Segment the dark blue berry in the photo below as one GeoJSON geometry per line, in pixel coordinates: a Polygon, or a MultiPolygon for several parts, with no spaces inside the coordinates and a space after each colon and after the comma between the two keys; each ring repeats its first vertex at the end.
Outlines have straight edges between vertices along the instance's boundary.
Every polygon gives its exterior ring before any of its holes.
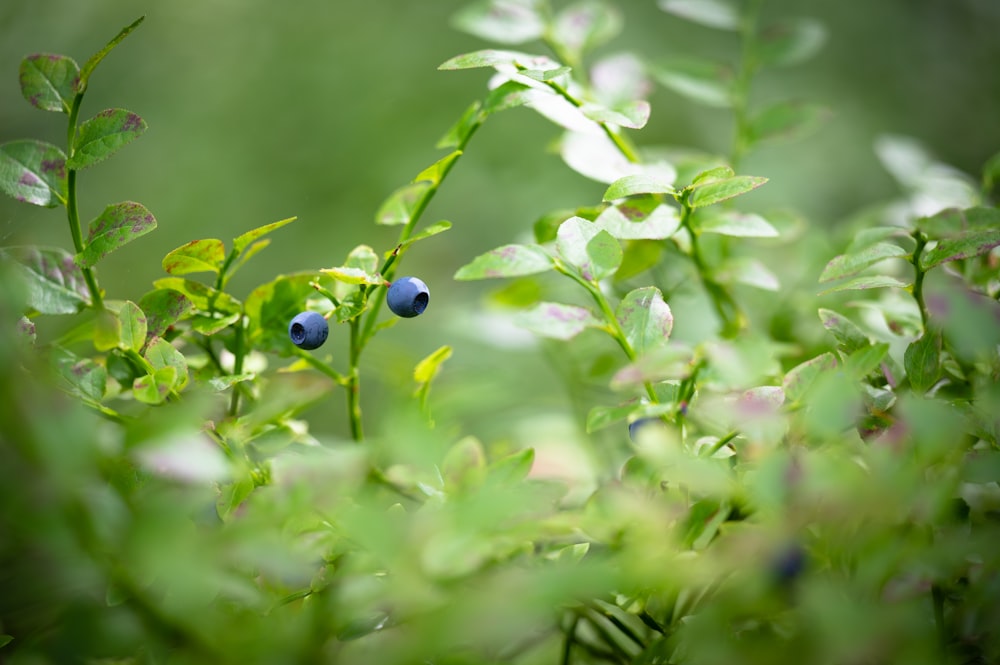
{"type": "Polygon", "coordinates": [[[638,432],[644,427],[651,424],[658,424],[662,426],[663,422],[660,418],[654,417],[646,417],[644,418],[640,418],[629,424],[629,434],[630,438],[633,442],[637,442],[638,432]]]}
{"type": "Polygon", "coordinates": [[[318,312],[306,311],[295,316],[290,323],[288,330],[290,339],[297,347],[308,350],[319,348],[326,341],[329,331],[327,320],[318,312]]]}
{"type": "Polygon", "coordinates": [[[802,574],[807,564],[807,555],[803,547],[795,542],[784,546],[775,553],[770,563],[771,572],[775,580],[780,584],[789,584],[802,574]]]}
{"type": "Polygon", "coordinates": [[[388,289],[387,296],[387,304],[390,310],[399,317],[409,318],[420,315],[427,307],[429,300],[429,291],[427,285],[417,277],[401,277],[392,282],[388,289]]]}

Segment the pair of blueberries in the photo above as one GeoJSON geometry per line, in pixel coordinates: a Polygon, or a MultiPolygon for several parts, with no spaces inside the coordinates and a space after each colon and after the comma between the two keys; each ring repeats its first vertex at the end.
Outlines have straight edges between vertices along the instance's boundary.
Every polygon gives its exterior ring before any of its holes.
{"type": "MultiPolygon", "coordinates": [[[[420,315],[426,308],[429,302],[429,291],[427,285],[419,278],[408,276],[393,281],[388,288],[386,300],[389,309],[399,317],[410,318],[420,315]]],[[[291,321],[288,330],[290,339],[297,347],[308,350],[319,348],[327,339],[329,332],[328,322],[323,315],[312,311],[298,313],[291,321]]]]}

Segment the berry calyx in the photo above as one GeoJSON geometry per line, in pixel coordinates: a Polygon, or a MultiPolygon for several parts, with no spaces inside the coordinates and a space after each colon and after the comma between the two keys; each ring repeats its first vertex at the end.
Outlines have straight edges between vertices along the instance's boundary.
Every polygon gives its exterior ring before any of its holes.
{"type": "Polygon", "coordinates": [[[399,278],[392,282],[388,289],[386,301],[389,308],[396,315],[405,318],[411,318],[419,315],[424,312],[429,302],[429,291],[427,285],[419,278],[409,276],[399,278]]]}

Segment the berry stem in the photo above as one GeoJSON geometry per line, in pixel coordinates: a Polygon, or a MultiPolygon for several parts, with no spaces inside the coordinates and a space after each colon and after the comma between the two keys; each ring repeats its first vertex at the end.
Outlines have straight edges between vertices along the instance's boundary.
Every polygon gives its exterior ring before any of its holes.
{"type": "MultiPolygon", "coordinates": [[[[78,205],[77,182],[77,170],[67,168],[67,197],[66,201],[67,217],[75,250],[79,254],[83,252],[86,246],[82,233],[78,205]]],[[[75,95],[69,113],[67,136],[67,149],[66,153],[69,159],[73,156],[79,111],[83,96],[82,92],[75,95]]],[[[93,307],[98,310],[104,310],[103,298],[92,267],[80,267],[89,291],[93,307]]]]}
{"type": "Polygon", "coordinates": [[[912,236],[916,242],[916,246],[912,254],[911,263],[913,265],[915,274],[914,283],[912,289],[912,295],[918,307],[920,313],[922,325],[926,332],[929,317],[923,293],[923,284],[925,273],[921,265],[921,260],[923,251],[928,241],[927,236],[922,232],[918,230],[914,230],[912,236]]]}

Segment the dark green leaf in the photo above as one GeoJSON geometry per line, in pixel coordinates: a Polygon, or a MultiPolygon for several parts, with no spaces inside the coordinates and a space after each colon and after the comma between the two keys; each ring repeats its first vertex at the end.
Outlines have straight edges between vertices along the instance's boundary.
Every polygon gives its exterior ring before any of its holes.
{"type": "Polygon", "coordinates": [[[663,254],[663,243],[652,240],[640,240],[626,243],[622,263],[615,275],[615,280],[621,282],[636,276],[658,264],[663,254]]]}
{"type": "Polygon", "coordinates": [[[515,322],[520,326],[537,334],[554,339],[567,340],[573,338],[588,327],[600,327],[604,324],[589,310],[583,307],[558,303],[542,302],[516,315],[515,322]]]}
{"type": "Polygon", "coordinates": [[[936,246],[922,255],[920,262],[923,269],[927,270],[946,262],[965,259],[988,253],[995,247],[1000,246],[1000,226],[982,229],[971,229],[955,236],[939,240],[936,246]]]}
{"type": "Polygon", "coordinates": [[[455,274],[454,279],[459,280],[470,280],[520,276],[544,272],[552,269],[554,265],[552,259],[540,246],[532,245],[519,245],[513,244],[500,247],[477,257],[471,262],[460,268],[455,274]]]}
{"type": "Polygon", "coordinates": [[[704,214],[696,216],[694,227],[700,233],[712,233],[735,237],[778,237],[778,232],[769,222],[759,215],[730,210],[715,214],[704,214]]]}
{"type": "Polygon", "coordinates": [[[233,250],[237,255],[241,254],[253,243],[258,239],[296,220],[296,217],[290,217],[251,230],[242,234],[234,239],[233,244],[233,250]]]}
{"type": "Polygon", "coordinates": [[[147,329],[147,323],[145,315],[139,307],[131,301],[126,301],[121,307],[118,313],[120,324],[120,336],[118,346],[124,350],[138,351],[145,345],[147,329]]]}
{"type": "Polygon", "coordinates": [[[821,274],[819,279],[821,283],[852,276],[873,265],[885,260],[893,258],[906,260],[910,257],[910,253],[897,245],[883,242],[879,242],[851,254],[845,254],[837,256],[828,263],[821,274]]]}
{"type": "Polygon", "coordinates": [[[482,122],[484,113],[490,112],[481,108],[480,102],[476,101],[468,107],[461,117],[437,143],[435,148],[442,149],[456,149],[463,145],[482,122]]]}
{"type": "Polygon", "coordinates": [[[763,64],[784,66],[798,64],[807,60],[820,51],[826,41],[827,33],[823,25],[814,19],[803,18],[786,19],[765,27],[761,32],[758,48],[758,56],[763,64]]]}
{"type": "Polygon", "coordinates": [[[54,207],[58,205],[65,205],[67,194],[67,183],[66,158],[63,152],[55,146],[44,142],[31,140],[18,140],[0,145],[0,190],[19,201],[45,207],[54,207]]]}
{"type": "Polygon", "coordinates": [[[196,332],[206,336],[210,336],[215,334],[222,330],[226,329],[241,318],[240,313],[231,313],[233,314],[212,316],[206,315],[196,315],[190,318],[191,329],[196,332]]]}
{"type": "Polygon", "coordinates": [[[138,115],[124,109],[107,109],[81,124],[76,134],[73,153],[67,162],[67,168],[78,170],[86,168],[100,162],[142,134],[147,128],[145,121],[138,115]]]}
{"type": "MultiPolygon", "coordinates": [[[[302,311],[307,300],[316,293],[310,282],[321,280],[315,271],[280,276],[271,281],[254,289],[247,298],[245,306],[246,314],[249,320],[249,338],[257,349],[286,355],[290,354],[294,347],[288,337],[288,325],[292,318],[302,311]]],[[[332,280],[325,278],[326,286],[332,286],[332,280]]]]}
{"type": "Polygon", "coordinates": [[[909,288],[910,284],[889,276],[873,275],[859,277],[822,291],[819,295],[823,295],[831,293],[849,290],[864,290],[878,288],[909,288]]]}
{"type": "Polygon", "coordinates": [[[167,329],[189,313],[194,308],[194,304],[183,294],[177,291],[169,289],[156,289],[145,294],[139,301],[138,306],[146,314],[147,322],[147,336],[161,336],[167,329]]]}
{"type": "Polygon", "coordinates": [[[51,54],[33,54],[22,60],[19,70],[20,87],[23,96],[31,105],[42,110],[69,113],[75,93],[73,87],[79,73],[79,68],[75,61],[66,56],[51,54]]]}
{"type": "Polygon", "coordinates": [[[1000,153],[997,153],[987,161],[983,168],[983,185],[985,193],[992,193],[1000,179],[1000,153]]]}
{"type": "Polygon", "coordinates": [[[730,0],[658,0],[658,6],[662,10],[684,19],[709,27],[725,30],[737,30],[739,26],[739,12],[730,0]]]}
{"type": "Polygon", "coordinates": [[[228,294],[203,284],[199,282],[178,277],[169,277],[156,280],[153,285],[158,289],[167,289],[175,291],[183,295],[199,310],[206,312],[219,312],[230,314],[240,312],[241,302],[228,294]]]}
{"type": "Polygon", "coordinates": [[[640,194],[667,194],[674,195],[676,191],[673,186],[673,181],[667,181],[654,175],[636,174],[616,180],[604,193],[603,200],[607,202],[640,194]]]}
{"type": "Polygon", "coordinates": [[[202,239],[191,241],[169,252],[162,261],[162,266],[165,272],[174,275],[181,275],[200,272],[218,273],[225,261],[225,250],[222,240],[214,239],[202,239]]]}
{"type": "Polygon", "coordinates": [[[947,208],[929,217],[924,217],[917,220],[916,227],[923,232],[932,240],[957,237],[973,230],[985,230],[1000,226],[1000,209],[985,207],[973,207],[964,209],[954,208],[947,208]]]}
{"type": "Polygon", "coordinates": [[[148,233],[156,228],[156,219],[143,205],[133,202],[123,202],[108,206],[101,214],[91,222],[86,248],[76,258],[82,267],[92,267],[105,256],[137,238],[148,233]]]}
{"type": "Polygon", "coordinates": [[[10,635],[2,634],[0,637],[0,648],[2,648],[13,641],[14,637],[10,635]]]}
{"type": "Polygon", "coordinates": [[[693,208],[697,208],[712,205],[749,192],[759,187],[768,181],[767,177],[745,176],[735,176],[730,178],[701,183],[697,181],[686,189],[690,190],[687,200],[688,205],[693,208]]]}
{"type": "Polygon", "coordinates": [[[123,40],[144,21],[145,16],[141,16],[135,21],[124,28],[99,51],[89,58],[82,67],[79,77],[74,87],[75,93],[81,93],[86,90],[89,82],[89,78],[99,63],[123,40]]]}
{"type": "Polygon", "coordinates": [[[800,138],[813,131],[830,115],[829,110],[819,105],[785,101],[774,104],[762,110],[751,119],[749,128],[751,140],[757,142],[780,138],[800,138]]]}
{"type": "Polygon", "coordinates": [[[0,250],[0,256],[12,259],[23,277],[27,290],[27,307],[43,314],[72,314],[78,312],[90,303],[90,296],[82,272],[70,254],[59,248],[13,247],[0,250]]]}
{"type": "Polygon", "coordinates": [[[782,383],[782,387],[789,403],[799,401],[807,392],[820,375],[835,369],[838,365],[836,357],[831,353],[825,353],[800,364],[787,372],[782,383]]]}
{"type": "Polygon", "coordinates": [[[392,193],[379,208],[376,213],[375,220],[376,224],[385,225],[404,225],[409,223],[416,207],[422,200],[431,186],[430,182],[422,181],[405,185],[392,193]]]}
{"type": "Polygon", "coordinates": [[[919,394],[927,392],[939,379],[941,372],[941,350],[942,342],[940,334],[932,329],[927,329],[920,338],[908,345],[904,355],[904,366],[912,389],[919,394]]]}
{"type": "Polygon", "coordinates": [[[612,39],[621,31],[623,21],[620,13],[617,9],[599,0],[580,0],[561,10],[556,17],[551,32],[551,38],[567,52],[572,55],[573,61],[579,62],[584,54],[612,39]]]}
{"type": "Polygon", "coordinates": [[[653,351],[667,342],[673,326],[673,317],[670,307],[664,301],[661,292],[655,287],[643,287],[629,292],[619,304],[616,314],[627,340],[635,352],[640,355],[653,351]]]}
{"type": "Polygon", "coordinates": [[[732,75],[729,69],[713,62],[688,57],[662,60],[652,65],[650,72],[654,79],[665,87],[690,100],[712,107],[729,108],[732,104],[731,81],[732,75]]]}
{"type": "Polygon", "coordinates": [[[455,28],[481,38],[505,44],[517,44],[539,38],[544,34],[545,24],[531,3],[525,2],[494,0],[479,0],[464,7],[452,17],[452,24],[455,28]]]}
{"type": "Polygon", "coordinates": [[[835,338],[844,352],[850,354],[860,349],[871,345],[871,341],[858,326],[845,316],[835,311],[821,308],[818,312],[822,324],[835,338]]]}

